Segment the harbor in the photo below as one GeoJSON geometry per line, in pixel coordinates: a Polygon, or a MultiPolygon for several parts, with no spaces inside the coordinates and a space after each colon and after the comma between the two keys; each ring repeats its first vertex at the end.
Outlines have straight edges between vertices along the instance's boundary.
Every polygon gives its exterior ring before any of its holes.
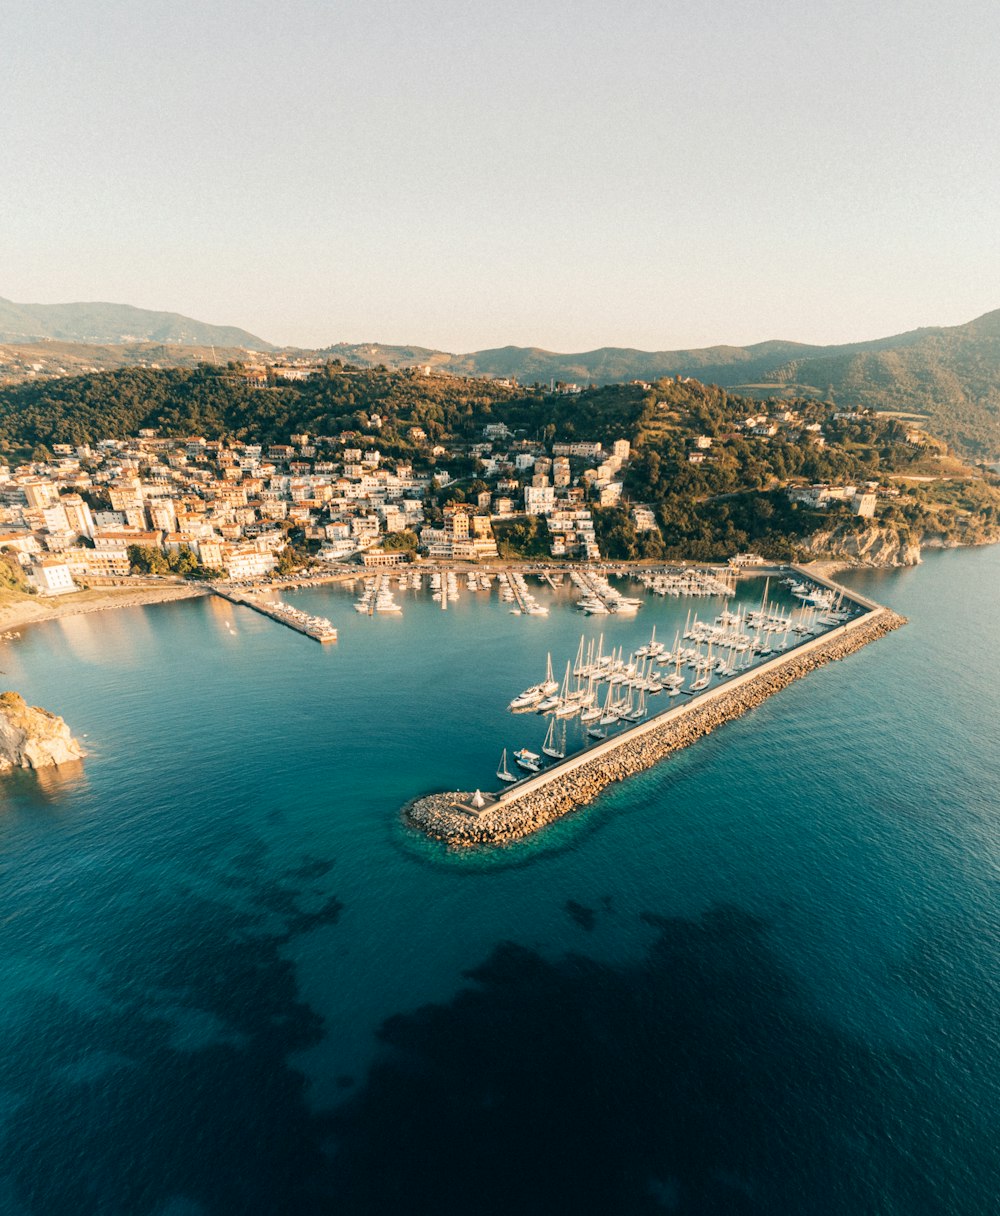
{"type": "MultiPolygon", "coordinates": [[[[615,675],[621,677],[616,684],[648,680],[617,657],[608,666],[606,700],[585,747],[570,755],[551,721],[542,752],[555,762],[545,767],[541,755],[524,748],[511,753],[523,776],[509,769],[506,750],[496,776],[507,786],[497,792],[441,792],[418,799],[403,809],[406,821],[431,837],[458,848],[507,843],[522,838],[596,797],[605,787],[647,767],[751,709],[793,681],[834,660],[842,659],[899,627],[905,620],[889,609],[794,566],[785,570],[799,597],[818,597],[823,608],[821,625],[801,626],[794,644],[773,654],[773,648],[757,644],[757,663],[738,673],[725,674],[711,687],[691,688],[687,700],[639,720],[622,712],[611,720],[621,729],[603,731],[615,675]]],[[[545,712],[553,713],[569,694],[568,673],[558,696],[549,693],[545,712]]],[[[548,693],[554,683],[550,669],[538,690],[548,693]]],[[[514,713],[531,707],[514,704],[509,707],[514,713]]]]}

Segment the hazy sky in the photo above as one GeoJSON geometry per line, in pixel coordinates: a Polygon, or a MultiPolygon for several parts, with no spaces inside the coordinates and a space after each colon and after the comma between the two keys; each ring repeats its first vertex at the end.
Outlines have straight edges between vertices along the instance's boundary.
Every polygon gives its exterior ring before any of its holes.
{"type": "Polygon", "coordinates": [[[1000,108],[996,66],[1000,13],[996,0],[941,4],[787,0],[564,0],[363,0],[243,0],[6,0],[0,47],[0,295],[20,301],[108,300],[172,310],[297,344],[374,340],[466,350],[513,343],[573,351],[608,344],[660,349],[780,338],[845,342],[929,324],[956,324],[1000,305],[1000,108]]]}

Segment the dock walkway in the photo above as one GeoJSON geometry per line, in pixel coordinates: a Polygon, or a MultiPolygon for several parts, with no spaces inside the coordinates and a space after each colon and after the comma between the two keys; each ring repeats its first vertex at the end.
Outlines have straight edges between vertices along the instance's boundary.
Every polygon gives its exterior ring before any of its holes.
{"type": "Polygon", "coordinates": [[[249,608],[257,612],[323,644],[337,642],[337,629],[325,618],[312,616],[280,601],[276,602],[260,601],[248,595],[243,595],[212,585],[212,593],[231,603],[249,608]]]}

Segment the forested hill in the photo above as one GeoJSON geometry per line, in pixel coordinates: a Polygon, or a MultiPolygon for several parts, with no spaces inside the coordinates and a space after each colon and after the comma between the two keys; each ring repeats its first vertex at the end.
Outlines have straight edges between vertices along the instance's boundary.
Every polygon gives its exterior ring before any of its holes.
{"type": "Polygon", "coordinates": [[[57,304],[20,304],[0,297],[0,342],[22,342],[40,339],[55,339],[68,342],[119,344],[146,341],[187,345],[238,347],[261,351],[274,349],[269,343],[242,329],[205,323],[176,313],[146,310],[128,305],[98,302],[57,304]]]}
{"type": "Polygon", "coordinates": [[[770,439],[741,439],[743,422],[759,413],[762,403],[693,381],[599,386],[575,394],[511,387],[489,380],[443,375],[426,376],[413,370],[363,369],[332,363],[305,379],[263,387],[237,363],[224,368],[204,364],[192,369],[125,369],[0,388],[0,454],[15,460],[58,444],[81,444],[136,435],[140,429],[153,429],[161,436],[287,443],[295,432],[338,440],[351,435],[391,455],[411,455],[423,462],[462,460],[490,424],[505,423],[511,441],[526,440],[529,447],[559,441],[599,441],[608,449],[617,438],[631,441],[635,470],[649,457],[646,479],[654,497],[660,487],[656,462],[670,461],[694,494],[726,492],[738,483],[719,485],[714,471],[727,465],[719,449],[704,467],[691,465],[686,458],[695,436],[722,437],[739,453],[740,485],[765,485],[769,478],[855,476],[878,465],[858,461],[856,449],[867,444],[895,462],[910,460],[905,427],[887,418],[871,418],[856,435],[857,425],[838,420],[831,404],[803,401],[791,412],[784,401],[771,404],[770,413],[779,420],[770,439]],[[827,437],[825,446],[814,441],[817,430],[827,437]]]}
{"type": "MultiPolygon", "coordinates": [[[[961,326],[920,329],[875,340],[835,346],[806,345],[790,341],[770,341],[747,346],[718,345],[700,349],[652,351],[612,347],[565,355],[534,347],[511,346],[458,354],[417,346],[338,344],[317,352],[286,350],[282,354],[294,360],[340,361],[361,370],[427,368],[445,377],[502,378],[524,385],[558,383],[610,385],[681,375],[751,396],[826,399],[845,409],[857,406],[914,415],[923,426],[971,458],[993,460],[1000,458],[1000,309],[961,326]]],[[[19,344],[0,351],[0,364],[6,380],[65,375],[82,366],[188,366],[199,343],[213,360],[226,361],[238,347],[272,353],[276,348],[242,329],[204,324],[182,316],[108,304],[23,305],[0,299],[0,340],[19,344]],[[43,346],[24,346],[25,341],[44,337],[43,346]]]]}
{"type": "Polygon", "coordinates": [[[860,348],[829,348],[821,354],[802,353],[766,373],[767,392],[780,385],[796,395],[806,392],[879,409],[923,414],[930,430],[970,456],[995,459],[1000,453],[1000,309],[962,326],[921,330],[860,348]]]}
{"type": "Polygon", "coordinates": [[[374,345],[332,347],[325,353],[364,366],[404,367],[418,364],[465,375],[513,377],[523,383],[555,381],[604,384],[680,374],[756,396],[780,395],[829,399],[845,407],[856,405],[923,416],[929,429],[968,455],[986,459],[1000,456],[1000,309],[962,326],[921,329],[872,341],[836,346],[808,346],[782,340],[746,346],[715,346],[702,349],[650,352],[624,348],[606,348],[575,354],[559,354],[535,348],[509,347],[456,355],[421,348],[374,345]]]}
{"type": "Polygon", "coordinates": [[[397,428],[422,427],[432,440],[463,433],[489,418],[492,404],[513,399],[515,391],[486,380],[468,380],[452,376],[426,377],[412,371],[362,370],[332,365],[303,381],[272,387],[256,387],[237,364],[224,369],[204,364],[194,369],[128,369],[0,387],[0,452],[23,452],[42,445],[92,443],[99,439],[134,435],[142,428],[155,428],[164,436],[199,435],[209,439],[226,437],[284,443],[293,432],[335,436],[344,431],[375,433],[370,418],[375,411],[386,417],[386,440],[395,435],[397,428]]]}

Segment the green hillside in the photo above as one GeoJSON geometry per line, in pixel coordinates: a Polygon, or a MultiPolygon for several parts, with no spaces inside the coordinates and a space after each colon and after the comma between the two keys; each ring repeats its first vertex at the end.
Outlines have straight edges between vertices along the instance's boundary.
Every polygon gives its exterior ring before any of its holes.
{"type": "Polygon", "coordinates": [[[606,348],[574,354],[559,354],[536,348],[507,347],[464,354],[377,345],[336,347],[337,355],[363,366],[405,367],[418,363],[464,375],[506,377],[523,383],[576,382],[584,385],[659,379],[664,376],[689,376],[754,396],[819,397],[839,403],[923,416],[930,430],[969,456],[983,459],[1000,457],[1000,309],[967,324],[948,328],[926,328],[872,341],[836,346],[811,346],[775,340],[746,347],[716,346],[695,350],[649,352],[624,348],[606,348]]]}
{"type": "MultiPolygon", "coordinates": [[[[359,370],[431,368],[435,376],[508,379],[523,385],[565,383],[608,385],[638,380],[652,383],[666,376],[691,377],[753,397],[814,398],[912,416],[968,457],[989,461],[1000,457],[1000,310],[961,326],[920,329],[871,341],[834,346],[805,345],[789,341],[770,341],[743,347],[721,345],[692,350],[654,351],[609,347],[571,354],[514,346],[457,354],[424,347],[341,343],[317,352],[286,352],[349,364],[359,370]]],[[[73,374],[91,367],[142,366],[186,367],[213,354],[223,362],[243,348],[272,352],[275,348],[243,330],[204,324],[178,315],[109,304],[27,305],[0,300],[0,340],[21,344],[0,350],[0,381],[73,374]],[[39,338],[47,339],[33,346],[24,344],[39,338]]]]}
{"type": "Polygon", "coordinates": [[[21,342],[47,338],[70,342],[103,343],[151,342],[209,346],[238,347],[264,351],[274,349],[270,344],[243,329],[208,324],[174,313],[145,310],[128,305],[98,302],[43,305],[16,303],[0,297],[0,342],[21,342]]]}

